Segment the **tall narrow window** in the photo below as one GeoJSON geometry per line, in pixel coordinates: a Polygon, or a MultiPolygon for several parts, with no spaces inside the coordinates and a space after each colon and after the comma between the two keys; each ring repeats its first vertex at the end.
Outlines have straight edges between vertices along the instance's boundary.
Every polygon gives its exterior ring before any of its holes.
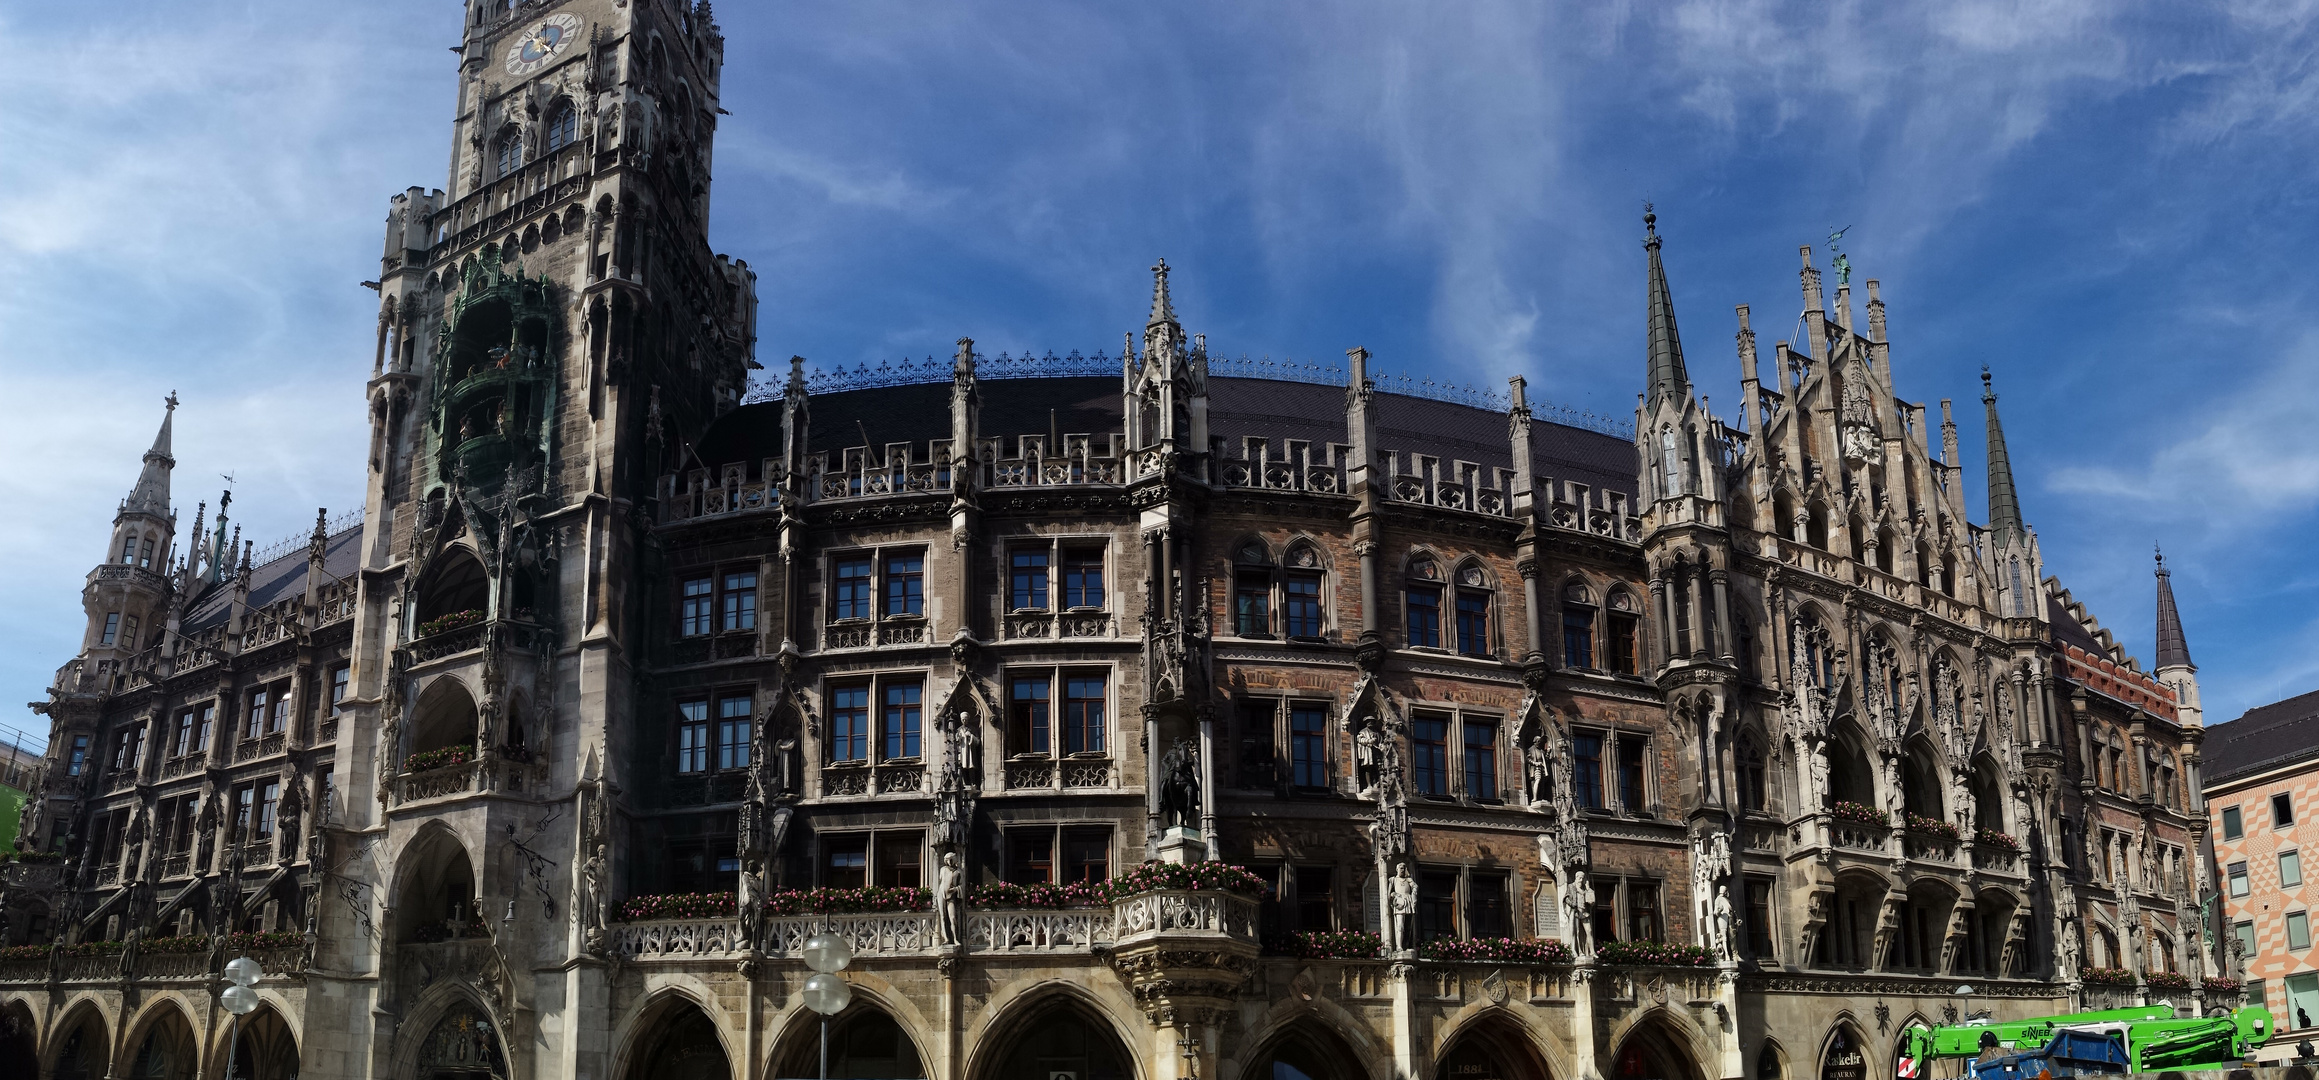
{"type": "Polygon", "coordinates": [[[1466,796],[1475,800],[1496,801],[1498,797],[1497,724],[1467,720],[1464,724],[1464,775],[1466,796]]]}
{"type": "Polygon", "coordinates": [[[133,534],[124,537],[119,561],[124,564],[133,562],[138,538],[133,534]]]}
{"type": "Polygon", "coordinates": [[[1063,829],[1064,882],[1101,882],[1109,879],[1111,843],[1111,832],[1109,828],[1082,827],[1063,829]]]}
{"type": "Polygon", "coordinates": [[[2231,897],[2246,897],[2250,891],[2248,865],[2244,860],[2229,865],[2227,869],[2228,892],[2231,897]]]}
{"type": "Polygon", "coordinates": [[[1460,654],[1472,657],[1487,657],[1491,655],[1489,635],[1489,597],[1486,592],[1462,588],[1457,594],[1456,621],[1457,647],[1460,654]]]}
{"type": "Polygon", "coordinates": [[[2223,809],[2221,817],[2223,837],[2227,840],[2238,840],[2243,838],[2244,832],[2242,813],[2239,806],[2231,806],[2223,809]]]}
{"type": "Polygon", "coordinates": [[[1503,873],[1474,872],[1468,878],[1467,926],[1473,938],[1502,938],[1512,936],[1508,898],[1508,877],[1503,873]]]}
{"type": "Polygon", "coordinates": [[[249,697],[249,708],[243,735],[247,739],[257,739],[262,737],[265,727],[265,721],[269,711],[270,691],[265,689],[252,690],[249,697]]]}
{"type": "Polygon", "coordinates": [[[680,633],[686,637],[709,634],[713,628],[713,578],[703,576],[682,581],[680,616],[680,633]]]}
{"type": "Polygon", "coordinates": [[[1326,733],[1327,709],[1322,704],[1299,702],[1290,706],[1290,746],[1293,768],[1293,781],[1296,787],[1307,790],[1325,789],[1329,784],[1326,753],[1326,733]]]}
{"type": "Polygon", "coordinates": [[[1029,753],[1046,754],[1050,752],[1050,683],[1046,677],[1017,677],[1011,680],[1009,754],[1029,753]]]}
{"type": "Polygon", "coordinates": [[[1775,960],[1771,920],[1771,898],[1772,882],[1768,879],[1751,876],[1745,879],[1745,935],[1749,957],[1761,961],[1775,960]]]}
{"type": "Polygon", "coordinates": [[[350,665],[341,664],[332,668],[329,695],[329,714],[335,718],[342,713],[344,700],[350,688],[350,665]]]}
{"type": "Polygon", "coordinates": [[[1455,872],[1427,871],[1418,873],[1417,926],[1419,940],[1455,939],[1458,935],[1456,898],[1458,876],[1455,872]]]}
{"type": "Polygon", "coordinates": [[[1328,931],[1336,929],[1335,892],[1333,868],[1325,866],[1306,866],[1293,869],[1296,894],[1297,929],[1305,932],[1328,931]]]}
{"type": "Polygon", "coordinates": [[[149,537],[142,541],[141,552],[138,565],[143,568],[150,568],[152,564],[152,557],[154,553],[155,541],[149,537]]]}
{"type": "Polygon", "coordinates": [[[886,560],[886,600],[884,613],[888,616],[916,616],[924,614],[924,555],[917,553],[888,556],[886,560]]]}
{"type": "Polygon", "coordinates": [[[206,751],[209,744],[216,711],[216,703],[203,703],[199,708],[191,749],[196,752],[206,751]]]}
{"type": "Polygon", "coordinates": [[[138,617],[132,614],[125,617],[122,638],[122,644],[133,649],[138,646],[138,638],[139,622],[138,617]]]}
{"type": "Polygon", "coordinates": [[[2278,855],[2279,872],[2282,886],[2298,886],[2302,883],[2299,860],[2299,851],[2285,851],[2278,855]]]}
{"type": "Polygon", "coordinates": [[[269,736],[283,732],[286,728],[287,714],[290,698],[287,685],[279,685],[273,690],[271,705],[267,712],[265,732],[269,736]]]}
{"type": "Polygon", "coordinates": [[[1421,562],[1412,567],[1410,582],[1405,590],[1406,640],[1409,647],[1438,648],[1441,643],[1441,587],[1433,578],[1437,573],[1430,562],[1421,562]]]}
{"type": "Polygon", "coordinates": [[[677,771],[681,774],[693,774],[705,772],[709,764],[709,734],[707,718],[708,704],[704,699],[679,703],[677,771]]]}
{"type": "Polygon", "coordinates": [[[1046,884],[1054,882],[1054,831],[1050,828],[1010,829],[1006,835],[1008,851],[1007,878],[1013,884],[1046,884]]]}
{"type": "Polygon", "coordinates": [[[2286,827],[2294,824],[2295,818],[2289,794],[2282,792],[2272,796],[2271,805],[2274,827],[2286,827]]]}
{"type": "Polygon", "coordinates": [[[1066,676],[1065,753],[1102,753],[1106,747],[1106,678],[1099,674],[1066,676]]]}
{"type": "Polygon", "coordinates": [[[1064,550],[1064,605],[1071,608],[1101,608],[1105,605],[1104,556],[1101,548],[1073,548],[1064,550]]]}
{"type": "Polygon", "coordinates": [[[1419,794],[1438,797],[1448,795],[1446,761],[1448,718],[1420,716],[1412,724],[1413,762],[1414,782],[1419,794]]]}
{"type": "Polygon", "coordinates": [[[1739,742],[1736,755],[1742,809],[1761,812],[1767,809],[1765,754],[1753,734],[1743,734],[1739,742]]]}
{"type": "Polygon", "coordinates": [[[753,571],[725,573],[723,581],[722,612],[722,629],[728,631],[755,629],[757,601],[757,574],[753,571]]]}
{"type": "Polygon", "coordinates": [[[1278,706],[1276,701],[1267,699],[1241,701],[1238,709],[1237,732],[1239,747],[1237,774],[1240,788],[1269,789],[1277,783],[1275,729],[1278,706]]]}
{"type": "Polygon", "coordinates": [[[1624,882],[1624,890],[1627,895],[1627,925],[1629,940],[1642,941],[1663,941],[1660,925],[1659,890],[1657,883],[1631,880],[1624,882]]]}
{"type": "Polygon", "coordinates": [[[915,682],[887,684],[884,688],[884,734],[880,756],[886,760],[919,758],[922,752],[922,685],[915,682]]]}
{"type": "Polygon", "coordinates": [[[1663,471],[1662,497],[1683,494],[1683,479],[1676,433],[1671,427],[1661,431],[1660,457],[1663,471]]]}
{"type": "Polygon", "coordinates": [[[752,698],[746,695],[739,695],[720,698],[717,749],[719,769],[735,769],[748,768],[751,764],[753,731],[752,698]]]}
{"type": "Polygon", "coordinates": [[[258,837],[271,837],[275,831],[276,811],[279,801],[281,785],[279,780],[269,780],[261,784],[258,790],[256,828],[258,837]]]}
{"type": "Polygon", "coordinates": [[[833,888],[860,888],[867,884],[869,836],[860,834],[832,836],[827,840],[824,885],[833,888]]]}
{"type": "Polygon", "coordinates": [[[1619,797],[1624,809],[1630,813],[1640,812],[1644,809],[1646,740],[1638,736],[1627,736],[1619,738],[1619,797]]]}
{"type": "Polygon", "coordinates": [[[869,619],[872,613],[872,562],[866,557],[851,557],[837,561],[834,568],[833,617],[838,620],[869,619]]]}
{"type": "Polygon", "coordinates": [[[169,754],[172,758],[185,756],[191,751],[193,731],[196,723],[197,712],[192,709],[186,709],[179,714],[169,748],[169,754]]]}
{"type": "Polygon", "coordinates": [[[923,860],[924,836],[923,832],[882,832],[875,835],[876,885],[889,888],[923,888],[922,864],[923,860]]]}
{"type": "Polygon", "coordinates": [[[869,689],[867,685],[859,684],[834,688],[831,695],[831,760],[836,763],[867,762],[869,750],[869,689]]]}
{"type": "Polygon", "coordinates": [[[114,645],[118,639],[121,615],[118,611],[106,615],[100,637],[100,644],[107,646],[114,645]]]}
{"type": "Polygon", "coordinates": [[[1049,552],[1045,549],[1017,549],[1012,553],[1011,606],[1012,610],[1044,610],[1048,608],[1049,571],[1049,552]]]}
{"type": "Polygon", "coordinates": [[[67,764],[67,776],[81,776],[86,768],[90,740],[88,735],[82,734],[73,737],[67,764]]]}
{"type": "Polygon", "coordinates": [[[1640,672],[1640,625],[1633,598],[1624,592],[1614,593],[1610,598],[1608,656],[1609,670],[1617,674],[1632,675],[1640,672]]]}
{"type": "Polygon", "coordinates": [[[573,143],[577,130],[576,113],[569,101],[560,101],[551,109],[544,131],[544,141],[547,151],[552,153],[573,143]]]}
{"type": "Polygon", "coordinates": [[[1598,734],[1587,732],[1574,733],[1572,740],[1573,752],[1572,789],[1573,797],[1580,806],[1587,809],[1599,810],[1605,807],[1602,771],[1603,737],[1598,734]]]}
{"type": "Polygon", "coordinates": [[[521,165],[521,141],[519,135],[512,129],[498,137],[494,145],[497,177],[505,177],[513,174],[521,165]]]}
{"type": "Polygon", "coordinates": [[[1290,638],[1317,639],[1324,633],[1321,581],[1320,573],[1309,571],[1288,571],[1283,578],[1283,599],[1284,633],[1290,638]]]}
{"type": "Polygon", "coordinates": [[[1261,570],[1241,569],[1235,575],[1234,623],[1235,633],[1242,637],[1262,637],[1271,634],[1270,606],[1271,598],[1271,578],[1269,572],[1261,570]]]}

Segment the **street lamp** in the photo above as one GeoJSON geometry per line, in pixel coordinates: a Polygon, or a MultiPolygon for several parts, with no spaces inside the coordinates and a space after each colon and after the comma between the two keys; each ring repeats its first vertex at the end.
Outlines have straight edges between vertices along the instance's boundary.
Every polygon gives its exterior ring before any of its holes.
{"type": "Polygon", "coordinates": [[[262,975],[261,965],[245,955],[230,962],[225,967],[224,974],[231,984],[221,993],[221,1004],[232,1015],[227,1072],[228,1080],[232,1078],[238,1053],[238,1024],[241,1017],[253,1011],[259,1003],[259,997],[252,988],[262,975]]]}
{"type": "Polygon", "coordinates": [[[802,989],[804,1005],[821,1016],[820,1079],[828,1080],[828,1043],[830,1018],[846,1008],[852,997],[850,984],[835,974],[849,966],[853,951],[844,939],[825,930],[808,938],[802,950],[805,961],[816,973],[807,979],[802,989]]]}

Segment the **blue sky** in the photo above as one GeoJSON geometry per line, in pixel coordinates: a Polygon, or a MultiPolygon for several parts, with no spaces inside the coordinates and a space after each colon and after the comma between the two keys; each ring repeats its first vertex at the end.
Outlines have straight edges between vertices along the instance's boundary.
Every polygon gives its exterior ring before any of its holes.
{"type": "MultiPolygon", "coordinates": [[[[1794,326],[1797,248],[1844,224],[1857,276],[1882,279],[1902,395],[1957,399],[1976,517],[1981,515],[1978,368],[1994,369],[2025,503],[2053,571],[2148,663],[2152,636],[2151,544],[2166,545],[2212,720],[2319,685],[2319,569],[2307,555],[2319,516],[2319,307],[2315,8],[2301,2],[1597,3],[728,3],[725,109],[717,150],[712,242],[759,271],[761,355],[832,363],[942,354],[964,334],[986,351],[1109,349],[1141,319],[1154,257],[1174,265],[1178,312],[1215,352],[1322,360],[1362,344],[1383,368],[1494,383],[1520,372],[1549,400],[1605,413],[1632,412],[1644,337],[1640,203],[1655,200],[1693,378],[1727,416],[1738,403],[1732,305],[1749,303],[1766,346],[1794,326]]],[[[172,389],[179,391],[177,497],[187,514],[235,473],[239,519],[261,545],[360,500],[373,294],[386,198],[445,175],[457,3],[116,2],[0,7],[0,502],[0,684],[30,701],[78,642],[78,589],[172,389]]]]}

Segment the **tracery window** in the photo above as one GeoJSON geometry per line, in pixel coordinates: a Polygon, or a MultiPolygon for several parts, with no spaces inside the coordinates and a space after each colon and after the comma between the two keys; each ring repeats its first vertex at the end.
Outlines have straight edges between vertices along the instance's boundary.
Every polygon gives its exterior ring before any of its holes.
{"type": "Polygon", "coordinates": [[[497,177],[504,177],[514,174],[522,163],[521,140],[520,135],[511,128],[499,136],[495,142],[493,151],[497,177]]]}
{"type": "Polygon", "coordinates": [[[1564,588],[1562,611],[1564,666],[1575,669],[1592,669],[1594,665],[1594,628],[1596,611],[1592,604],[1591,594],[1583,584],[1573,582],[1564,588]]]}
{"type": "Polygon", "coordinates": [[[1438,565],[1430,559],[1418,559],[1410,565],[1405,593],[1406,644],[1413,648],[1441,648],[1443,587],[1438,565]]]}
{"type": "Polygon", "coordinates": [[[571,144],[576,136],[577,127],[576,112],[569,100],[561,100],[551,108],[544,130],[544,142],[547,151],[551,153],[571,144]]]}

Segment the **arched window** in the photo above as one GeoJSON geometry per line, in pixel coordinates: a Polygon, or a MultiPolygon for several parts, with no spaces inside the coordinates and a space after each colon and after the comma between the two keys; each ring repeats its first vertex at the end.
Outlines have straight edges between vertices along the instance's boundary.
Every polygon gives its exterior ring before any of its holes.
{"type": "Polygon", "coordinates": [[[1735,753],[1740,801],[1742,810],[1760,812],[1768,810],[1765,754],[1758,736],[1752,731],[1743,731],[1738,740],[1735,753]]]}
{"type": "Polygon", "coordinates": [[[1419,558],[1410,564],[1405,587],[1405,644],[1413,648],[1440,648],[1442,644],[1442,615],[1443,591],[1442,575],[1438,564],[1429,558],[1419,558]]]}
{"type": "Polygon", "coordinates": [[[1282,627],[1287,637],[1297,640],[1320,640],[1326,634],[1325,607],[1323,600],[1323,562],[1312,543],[1300,541],[1291,545],[1280,578],[1282,627]]]}
{"type": "Polygon", "coordinates": [[[1562,621],[1565,667],[1590,671],[1595,667],[1594,644],[1596,610],[1591,593],[1582,583],[1572,582],[1564,589],[1562,601],[1562,621]]]}
{"type": "Polygon", "coordinates": [[[543,134],[545,148],[550,154],[569,145],[576,139],[577,126],[576,111],[567,99],[558,101],[550,110],[543,134]]]}
{"type": "Polygon", "coordinates": [[[1273,633],[1273,605],[1274,571],[1270,554],[1262,542],[1251,539],[1236,549],[1234,557],[1234,575],[1233,630],[1237,636],[1248,638],[1270,637],[1273,633]]]}
{"type": "Polygon", "coordinates": [[[1670,427],[1662,430],[1660,442],[1660,455],[1662,467],[1662,497],[1669,497],[1683,493],[1683,480],[1677,433],[1670,427]]]}
{"type": "Polygon", "coordinates": [[[1634,675],[1640,673],[1640,606],[1633,595],[1623,589],[1612,591],[1609,597],[1607,660],[1610,671],[1617,674],[1634,675]]]}
{"type": "Polygon", "coordinates": [[[1486,576],[1479,564],[1469,561],[1458,568],[1456,582],[1454,624],[1457,651],[1462,655],[1479,658],[1490,658],[1493,654],[1491,632],[1492,593],[1486,576]]]}
{"type": "Polygon", "coordinates": [[[2098,966],[2117,968],[2125,966],[2116,935],[2108,927],[2097,928],[2102,960],[2098,966]]]}
{"type": "Polygon", "coordinates": [[[522,163],[521,142],[519,134],[511,128],[500,135],[493,145],[493,152],[497,177],[504,177],[514,174],[522,163]]]}

